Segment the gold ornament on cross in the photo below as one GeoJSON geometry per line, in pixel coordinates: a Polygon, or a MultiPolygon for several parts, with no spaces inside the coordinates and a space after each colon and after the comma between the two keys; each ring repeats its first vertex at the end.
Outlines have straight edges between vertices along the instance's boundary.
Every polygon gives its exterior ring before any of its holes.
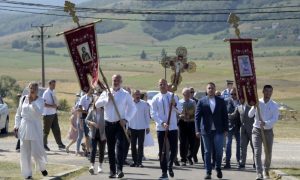
{"type": "Polygon", "coordinates": [[[174,72],[171,76],[172,88],[173,92],[177,90],[177,86],[181,83],[182,79],[182,77],[180,74],[186,71],[190,73],[192,73],[196,71],[196,64],[193,62],[187,62],[187,49],[184,47],[178,47],[176,50],[176,55],[178,56],[173,56],[171,57],[167,56],[163,57],[162,61],[160,62],[163,67],[166,68],[171,68],[174,72]]]}
{"type": "Polygon", "coordinates": [[[231,12],[228,18],[227,22],[232,25],[235,29],[235,33],[240,40],[240,32],[239,27],[238,29],[240,19],[236,14],[232,13],[231,12]]]}
{"type": "Polygon", "coordinates": [[[79,19],[76,15],[75,4],[70,2],[71,1],[65,1],[64,11],[69,13],[70,16],[72,16],[73,20],[78,26],[79,27],[80,27],[79,20],[79,19]]]}

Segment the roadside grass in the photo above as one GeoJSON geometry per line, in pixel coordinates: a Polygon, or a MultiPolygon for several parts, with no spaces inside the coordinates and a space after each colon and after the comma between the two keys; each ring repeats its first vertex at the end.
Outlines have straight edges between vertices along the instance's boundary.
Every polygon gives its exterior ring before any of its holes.
{"type": "MultiPolygon", "coordinates": [[[[22,180],[23,178],[21,177],[20,164],[17,162],[4,161],[0,161],[0,179],[11,180],[22,180]]],[[[48,177],[49,176],[54,176],[57,174],[67,171],[73,170],[75,166],[71,166],[59,164],[47,164],[48,177]]],[[[33,172],[33,178],[36,179],[42,179],[43,177],[41,173],[38,169],[36,171],[34,164],[32,168],[33,172]]]]}
{"type": "MultiPolygon", "coordinates": [[[[279,170],[289,175],[290,176],[292,176],[296,178],[296,179],[300,179],[300,168],[278,168],[275,170],[279,170]]],[[[277,174],[277,177],[275,172],[272,172],[270,175],[272,179],[277,180],[283,179],[281,178],[283,177],[278,176],[277,174]]]]}

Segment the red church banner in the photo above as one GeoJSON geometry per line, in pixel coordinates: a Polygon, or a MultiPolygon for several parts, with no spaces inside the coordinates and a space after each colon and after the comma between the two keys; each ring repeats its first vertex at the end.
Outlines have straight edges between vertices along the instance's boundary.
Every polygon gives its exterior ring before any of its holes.
{"type": "Polygon", "coordinates": [[[98,82],[100,84],[98,77],[98,63],[97,44],[97,40],[94,23],[92,23],[87,25],[76,28],[69,31],[64,32],[66,42],[68,46],[70,56],[73,62],[74,67],[80,84],[81,89],[86,92],[90,89],[90,86],[96,86],[98,82]],[[88,77],[88,75],[92,77],[91,83],[88,77]]]}
{"type": "Polygon", "coordinates": [[[252,39],[230,39],[230,42],[232,59],[234,74],[238,95],[240,100],[243,100],[250,105],[253,105],[257,103],[256,92],[256,78],[254,62],[252,46],[252,39]]]}

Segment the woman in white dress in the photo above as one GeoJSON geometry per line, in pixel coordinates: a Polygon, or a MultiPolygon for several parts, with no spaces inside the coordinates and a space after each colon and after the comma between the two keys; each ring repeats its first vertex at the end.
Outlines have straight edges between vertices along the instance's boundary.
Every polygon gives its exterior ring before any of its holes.
{"type": "Polygon", "coordinates": [[[47,157],[44,149],[43,142],[42,116],[44,105],[44,100],[40,97],[38,97],[38,83],[30,83],[28,87],[29,87],[29,95],[23,96],[25,97],[20,98],[20,101],[15,118],[15,124],[14,128],[15,132],[20,140],[20,158],[21,172],[25,179],[32,179],[32,167],[31,156],[33,156],[36,164],[43,175],[43,176],[47,176],[48,172],[46,171],[46,167],[47,157]]]}

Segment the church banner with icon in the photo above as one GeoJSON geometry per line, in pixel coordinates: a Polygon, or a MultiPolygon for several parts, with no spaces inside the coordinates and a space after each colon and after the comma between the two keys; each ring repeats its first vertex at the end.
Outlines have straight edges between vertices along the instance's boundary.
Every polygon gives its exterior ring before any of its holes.
{"type": "Polygon", "coordinates": [[[68,48],[70,57],[71,57],[80,85],[81,89],[86,93],[90,88],[90,86],[95,86],[98,84],[100,84],[98,76],[98,63],[97,43],[97,39],[95,31],[95,25],[96,24],[92,23],[87,25],[76,28],[69,31],[64,32],[65,38],[68,48]],[[91,76],[92,78],[91,83],[87,76],[91,76]]]}
{"type": "Polygon", "coordinates": [[[252,46],[252,39],[230,39],[231,53],[236,86],[238,94],[240,100],[244,100],[250,105],[254,105],[257,103],[256,92],[256,78],[254,62],[252,46]]]}

